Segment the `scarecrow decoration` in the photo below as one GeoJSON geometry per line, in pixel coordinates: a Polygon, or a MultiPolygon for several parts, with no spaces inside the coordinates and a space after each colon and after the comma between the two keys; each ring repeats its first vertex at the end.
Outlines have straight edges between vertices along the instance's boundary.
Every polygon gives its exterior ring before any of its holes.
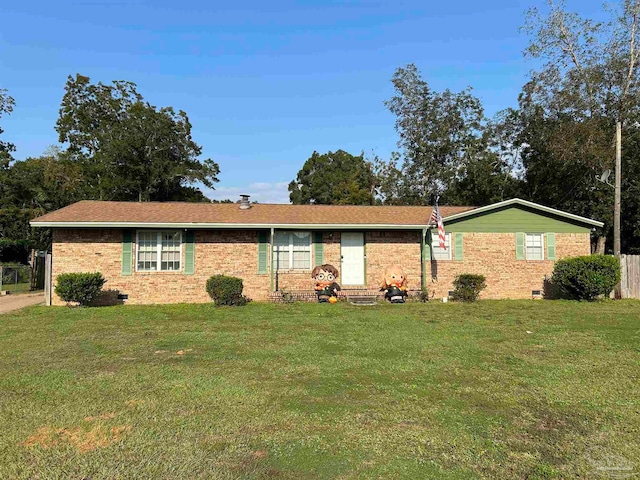
{"type": "Polygon", "coordinates": [[[380,290],[385,292],[384,297],[392,303],[405,303],[405,297],[408,295],[407,290],[407,279],[401,267],[396,265],[394,266],[387,267],[381,281],[381,288],[380,290]]]}
{"type": "Polygon", "coordinates": [[[337,269],[333,265],[327,264],[314,267],[311,276],[316,281],[315,288],[319,303],[337,303],[337,292],[341,290],[341,287],[335,281],[339,274],[337,269]]]}

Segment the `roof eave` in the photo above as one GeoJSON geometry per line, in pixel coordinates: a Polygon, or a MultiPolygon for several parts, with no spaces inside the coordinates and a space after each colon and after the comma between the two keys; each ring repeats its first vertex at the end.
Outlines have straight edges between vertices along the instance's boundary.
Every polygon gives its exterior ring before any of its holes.
{"type": "Polygon", "coordinates": [[[429,227],[425,225],[379,224],[264,224],[242,223],[179,223],[163,222],[159,223],[149,222],[67,222],[45,221],[34,221],[30,222],[31,227],[52,228],[151,228],[196,229],[269,229],[273,228],[278,229],[312,229],[319,230],[342,229],[356,230],[371,229],[404,230],[421,230],[429,227]]]}

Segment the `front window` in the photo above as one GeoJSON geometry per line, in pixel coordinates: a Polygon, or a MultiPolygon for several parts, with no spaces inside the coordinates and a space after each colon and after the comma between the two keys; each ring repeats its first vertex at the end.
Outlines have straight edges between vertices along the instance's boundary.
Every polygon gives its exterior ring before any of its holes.
{"type": "Polygon", "coordinates": [[[543,234],[541,233],[531,234],[527,233],[526,236],[525,246],[526,252],[526,260],[544,260],[543,246],[543,234]]]}
{"type": "Polygon", "coordinates": [[[139,231],[137,242],[137,271],[179,271],[181,268],[181,231],[139,231]]]}
{"type": "Polygon", "coordinates": [[[276,270],[311,270],[311,236],[310,232],[275,232],[274,247],[274,259],[276,263],[276,270]]]}
{"type": "Polygon", "coordinates": [[[434,260],[451,260],[452,258],[450,244],[451,246],[451,233],[445,233],[445,248],[444,249],[440,247],[438,232],[433,230],[431,234],[432,258],[434,260]]]}

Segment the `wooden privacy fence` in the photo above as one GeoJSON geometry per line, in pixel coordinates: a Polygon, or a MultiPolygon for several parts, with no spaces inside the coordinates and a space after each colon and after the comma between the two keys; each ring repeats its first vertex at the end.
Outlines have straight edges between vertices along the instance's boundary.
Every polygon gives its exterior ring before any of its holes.
{"type": "Polygon", "coordinates": [[[621,298],[633,298],[640,299],[640,255],[621,255],[621,298]]]}

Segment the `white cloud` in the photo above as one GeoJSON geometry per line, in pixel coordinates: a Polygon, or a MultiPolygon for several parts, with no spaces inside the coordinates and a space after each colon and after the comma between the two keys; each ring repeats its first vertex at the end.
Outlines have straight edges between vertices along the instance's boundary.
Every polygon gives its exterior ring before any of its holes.
{"type": "Polygon", "coordinates": [[[262,203],[290,203],[289,199],[288,182],[275,182],[271,183],[261,182],[257,182],[244,186],[231,187],[219,186],[214,190],[206,188],[202,189],[203,193],[208,197],[215,200],[220,200],[229,199],[233,201],[239,200],[239,194],[245,194],[250,195],[250,200],[262,203]]]}

